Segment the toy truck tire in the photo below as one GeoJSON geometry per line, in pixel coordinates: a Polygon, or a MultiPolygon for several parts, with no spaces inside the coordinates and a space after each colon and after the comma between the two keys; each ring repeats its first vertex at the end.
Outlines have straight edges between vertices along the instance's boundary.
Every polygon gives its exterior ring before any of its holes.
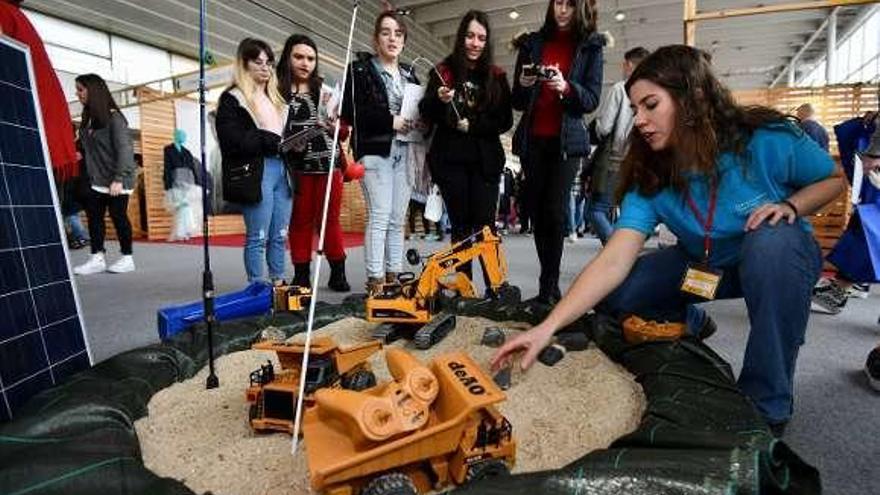
{"type": "Polygon", "coordinates": [[[468,468],[466,478],[466,484],[475,483],[483,479],[492,478],[509,475],[510,471],[506,463],[500,459],[489,459],[472,464],[468,468]]]}
{"type": "Polygon", "coordinates": [[[393,472],[378,477],[374,479],[365,486],[359,495],[418,495],[418,491],[412,481],[407,475],[397,472],[393,472]]]}
{"type": "Polygon", "coordinates": [[[341,384],[342,388],[350,390],[359,391],[370,388],[376,385],[376,378],[373,372],[366,370],[359,370],[349,373],[342,377],[341,384]]]}

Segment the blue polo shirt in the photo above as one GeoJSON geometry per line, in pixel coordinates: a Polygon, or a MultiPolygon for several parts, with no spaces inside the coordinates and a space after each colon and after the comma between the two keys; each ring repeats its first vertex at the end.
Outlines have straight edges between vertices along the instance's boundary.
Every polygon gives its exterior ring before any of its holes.
{"type": "MultiPolygon", "coordinates": [[[[720,180],[717,193],[717,203],[714,225],[711,233],[712,245],[709,263],[717,267],[731,266],[739,262],[740,247],[744,237],[744,226],[751,212],[763,204],[779,202],[801,188],[829,177],[833,172],[834,164],[830,156],[796,126],[787,123],[769,125],[755,131],[747,146],[745,153],[738,156],[731,152],[721,153],[717,162],[720,180]]],[[[650,237],[658,223],[663,223],[678,237],[680,246],[696,259],[703,259],[704,229],[688,206],[684,196],[667,187],[651,198],[632,190],[624,196],[616,229],[633,229],[650,237]]],[[[707,216],[710,190],[707,178],[691,172],[685,176],[687,187],[703,218],[707,216]]],[[[801,218],[797,221],[806,232],[813,232],[809,222],[801,218]]]]}

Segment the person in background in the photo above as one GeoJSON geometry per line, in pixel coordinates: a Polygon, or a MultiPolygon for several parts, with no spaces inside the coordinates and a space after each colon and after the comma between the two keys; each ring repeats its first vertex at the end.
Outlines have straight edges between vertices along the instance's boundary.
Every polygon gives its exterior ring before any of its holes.
{"type": "MultiPolygon", "coordinates": [[[[880,112],[875,114],[874,123],[875,129],[873,133],[868,148],[860,154],[865,174],[880,170],[880,112]]],[[[880,344],[869,353],[865,366],[865,370],[870,386],[880,393],[880,344]]]]}
{"type": "Polygon", "coordinates": [[[279,92],[274,69],[274,53],[265,41],[247,37],[238,44],[233,82],[220,96],[215,122],[222,159],[222,180],[224,200],[240,205],[245,223],[244,267],[249,282],[266,281],[264,263],[268,264],[268,281],[276,285],[284,284],[285,268],[285,247],[292,206],[292,188],[288,172],[279,154],[279,145],[289,109],[279,92]]]}
{"type": "Polygon", "coordinates": [[[74,274],[87,275],[107,271],[114,273],[126,273],[136,270],[132,252],[132,228],[127,215],[129,196],[134,191],[136,174],[132,142],[127,121],[114,101],[104,80],[96,74],[85,74],[76,77],[75,81],[77,98],[83,106],[82,118],[78,138],[80,142],[90,185],[87,213],[92,254],[88,260],[74,269],[74,274]],[[108,267],[105,261],[105,228],[104,217],[108,209],[120,243],[121,257],[113,264],[108,267]]]}
{"type": "Polygon", "coordinates": [[[633,125],[633,115],[625,87],[626,82],[640,62],[651,53],[643,47],[635,47],[624,54],[623,68],[623,79],[614,84],[601,104],[593,124],[593,128],[598,141],[598,146],[592,161],[593,165],[590,182],[590,196],[588,204],[588,218],[593,230],[604,246],[606,244],[613,230],[611,222],[612,209],[615,208],[614,197],[618,184],[621,163],[627,152],[629,136],[633,125]]]}
{"type": "Polygon", "coordinates": [[[838,196],[844,189],[843,171],[804,132],[772,108],[738,106],[729,90],[716,78],[700,50],[682,45],[661,47],[640,64],[625,85],[635,114],[631,145],[623,164],[619,193],[623,195],[620,219],[607,245],[582,271],[567,293],[542,323],[508,341],[493,357],[493,368],[507,364],[514,354],[524,350],[520,366],[528,368],[555,333],[592,309],[617,317],[633,313],[649,320],[678,312],[693,335],[700,336],[711,318],[693,304],[710,299],[745,298],[751,329],[737,385],[750,397],[775,436],[781,436],[792,414],[795,365],[808,323],[811,290],[821,271],[821,252],[805,218],[838,196]],[[645,243],[661,221],[679,237],[678,246],[641,254],[645,243]]]}
{"type": "MultiPolygon", "coordinates": [[[[277,75],[280,93],[288,103],[289,115],[285,127],[284,135],[289,136],[312,128],[323,127],[323,131],[299,147],[286,154],[285,159],[295,176],[296,187],[289,236],[290,249],[295,272],[293,284],[302,287],[311,287],[311,267],[313,238],[321,226],[327,179],[331,180],[330,200],[328,207],[324,249],[330,268],[328,286],[332,291],[345,292],[350,290],[345,271],[346,258],[340,217],[343,189],[343,177],[340,168],[343,159],[341,153],[337,153],[335,164],[331,165],[334,126],[335,122],[325,121],[319,113],[322,82],[319,70],[319,58],[317,46],[312,39],[304,35],[294,34],[286,40],[277,68],[277,75]]],[[[345,133],[340,133],[340,140],[344,139],[345,133]]]]}
{"type": "MultiPolygon", "coordinates": [[[[463,240],[487,226],[494,228],[500,180],[506,159],[499,136],[512,127],[512,114],[509,85],[504,70],[493,64],[493,50],[488,16],[483,11],[471,10],[460,21],[452,52],[432,71],[424,97],[420,104],[421,113],[436,129],[429,154],[432,179],[439,186],[450,218],[453,243],[463,240]]],[[[465,263],[459,269],[471,279],[471,263],[465,263]]]]}
{"type": "Polygon", "coordinates": [[[428,144],[424,141],[415,141],[408,144],[408,153],[409,171],[411,187],[411,196],[407,215],[408,219],[408,231],[406,238],[416,235],[417,220],[421,219],[422,229],[421,239],[427,238],[430,232],[430,221],[424,217],[428,197],[433,185],[427,159],[428,144]]]}
{"type": "Polygon", "coordinates": [[[799,121],[799,124],[806,134],[812,138],[824,151],[829,152],[829,137],[827,132],[821,124],[814,118],[815,112],[811,104],[805,103],[796,108],[796,115],[799,121]]]}
{"type": "Polygon", "coordinates": [[[64,188],[61,200],[61,211],[65,226],[68,231],[68,245],[71,249],[78,250],[90,245],[87,230],[83,226],[80,219],[80,212],[84,209],[76,200],[72,191],[68,185],[73,183],[67,180],[62,187],[64,188]]]}
{"type": "Polygon", "coordinates": [[[523,112],[513,139],[513,150],[523,165],[535,245],[541,268],[538,295],[531,301],[551,306],[560,299],[559,272],[566,226],[565,214],[572,182],[582,160],[590,151],[589,137],[583,117],[598,107],[602,86],[604,37],[596,32],[596,0],[549,0],[543,26],[538,32],[528,34],[518,41],[519,48],[513,80],[512,103],[514,109],[523,112]]]}
{"type": "Polygon", "coordinates": [[[507,234],[511,228],[511,220],[515,218],[514,209],[512,206],[514,191],[514,181],[513,172],[505,166],[501,179],[500,185],[501,191],[499,195],[498,216],[496,223],[503,234],[507,234]]]}
{"type": "MultiPolygon", "coordinates": [[[[832,277],[821,279],[814,289],[811,310],[827,314],[839,314],[845,307],[850,297],[867,298],[870,292],[870,283],[874,281],[875,271],[870,261],[856,253],[869,253],[865,248],[869,238],[865,234],[858,208],[854,208],[845,230],[826,259],[838,269],[832,277]]],[[[864,174],[860,185],[859,204],[875,204],[880,202],[880,190],[872,184],[868,176],[871,166],[864,166],[865,160],[870,164],[870,142],[872,134],[876,131],[874,122],[877,112],[868,112],[863,116],[847,120],[834,127],[841,163],[851,187],[858,187],[853,183],[857,153],[863,150],[868,154],[862,154],[864,174]]]]}
{"type": "Polygon", "coordinates": [[[349,66],[342,112],[343,121],[354,126],[352,143],[355,159],[363,163],[365,170],[362,186],[368,214],[364,250],[368,292],[373,293],[385,282],[396,283],[403,266],[405,216],[411,193],[407,167],[408,143],[399,138],[414,128],[417,123],[400,116],[405,84],[419,84],[411,65],[400,63],[399,59],[407,38],[407,29],[399,15],[392,11],[385,11],[378,16],[374,25],[373,38],[376,55],[358,51],[355,61],[349,66]]]}

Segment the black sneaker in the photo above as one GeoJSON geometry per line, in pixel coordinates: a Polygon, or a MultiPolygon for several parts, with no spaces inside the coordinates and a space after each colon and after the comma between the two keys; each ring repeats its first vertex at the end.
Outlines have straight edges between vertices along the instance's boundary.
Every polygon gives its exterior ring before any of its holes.
{"type": "Polygon", "coordinates": [[[840,313],[847,303],[848,297],[848,291],[832,281],[832,282],[826,285],[814,288],[811,303],[811,309],[812,311],[834,315],[840,313]]]}

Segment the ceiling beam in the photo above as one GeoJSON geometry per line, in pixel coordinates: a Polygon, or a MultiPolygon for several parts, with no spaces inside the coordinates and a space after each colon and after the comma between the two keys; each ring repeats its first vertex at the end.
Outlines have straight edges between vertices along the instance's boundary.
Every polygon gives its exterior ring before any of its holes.
{"type": "MultiPolygon", "coordinates": [[[[685,21],[700,21],[765,14],[790,12],[830,8],[842,6],[856,6],[870,4],[880,3],[880,0],[814,0],[816,1],[789,3],[790,4],[768,5],[756,7],[729,9],[707,12],[686,12],[685,21]]],[[[687,2],[697,0],[684,0],[687,2]]]]}

